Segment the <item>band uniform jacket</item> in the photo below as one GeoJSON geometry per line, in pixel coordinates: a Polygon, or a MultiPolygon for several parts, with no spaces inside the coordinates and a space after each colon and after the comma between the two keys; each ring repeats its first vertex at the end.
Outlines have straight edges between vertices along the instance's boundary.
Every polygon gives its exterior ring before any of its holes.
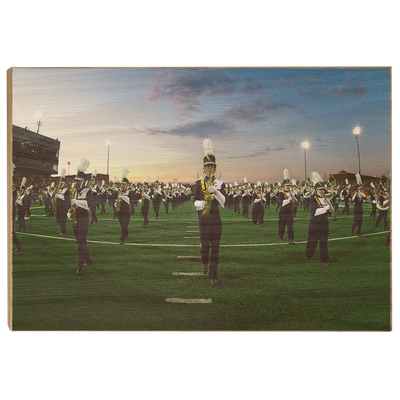
{"type": "Polygon", "coordinates": [[[74,193],[72,204],[76,204],[76,218],[78,222],[80,221],[89,220],[89,210],[93,205],[93,201],[92,192],[90,188],[84,188],[82,189],[77,189],[74,193]]]}
{"type": "MultiPolygon", "coordinates": [[[[202,210],[198,210],[199,219],[200,223],[205,222],[221,223],[220,221],[219,206],[220,204],[218,200],[214,198],[211,203],[210,212],[207,216],[202,215],[202,210]]],[[[195,190],[195,194],[194,201],[201,200],[205,201],[204,194],[204,190],[206,189],[209,178],[207,176],[204,180],[200,180],[196,181],[195,190]]],[[[225,185],[224,181],[216,178],[214,180],[214,184],[221,194],[226,198],[226,192],[225,185]]]]}

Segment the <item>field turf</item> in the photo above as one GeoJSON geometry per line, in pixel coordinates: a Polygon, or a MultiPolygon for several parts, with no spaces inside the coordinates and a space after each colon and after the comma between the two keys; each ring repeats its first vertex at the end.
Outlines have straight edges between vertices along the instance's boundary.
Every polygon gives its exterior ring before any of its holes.
{"type": "Polygon", "coordinates": [[[58,225],[44,213],[44,207],[32,207],[32,216],[27,222],[27,232],[17,233],[24,250],[12,253],[12,330],[70,330],[219,331],[391,331],[391,283],[390,246],[384,244],[388,232],[383,229],[383,220],[378,228],[374,228],[374,221],[369,219],[370,206],[365,204],[362,238],[350,234],[353,215],[342,215],[340,207],[335,223],[330,217],[329,268],[323,268],[320,263],[318,249],[310,262],[306,261],[305,254],[309,215],[300,208],[294,222],[296,246],[288,246],[286,232],[283,243],[278,240],[278,214],[273,206],[265,212],[265,227],[260,227],[231,210],[221,209],[223,229],[220,253],[219,276],[222,284],[213,286],[204,275],[179,275],[175,273],[201,273],[200,258],[182,258],[200,256],[196,211],[191,201],[166,215],[162,206],[158,220],[151,208],[149,229],[142,228],[142,218],[139,207],[132,217],[129,229],[130,235],[124,247],[119,244],[120,229],[118,220],[112,220],[112,209],[107,205],[105,215],[98,215],[99,223],[89,229],[88,246],[94,264],[84,269],[84,276],[77,276],[77,246],[70,223],[67,224],[67,237],[60,239],[58,225]],[[201,300],[205,303],[171,303],[166,299],[201,300]]]}

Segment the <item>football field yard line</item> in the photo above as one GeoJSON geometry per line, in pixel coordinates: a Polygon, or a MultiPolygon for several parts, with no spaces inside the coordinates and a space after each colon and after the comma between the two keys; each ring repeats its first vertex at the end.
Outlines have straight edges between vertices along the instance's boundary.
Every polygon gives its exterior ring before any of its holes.
{"type": "MultiPolygon", "coordinates": [[[[153,243],[125,243],[124,247],[125,246],[158,247],[199,247],[200,244],[195,245],[183,244],[165,244],[161,243],[157,244],[153,243]]],[[[269,243],[243,244],[221,244],[220,247],[253,247],[276,246],[287,245],[287,242],[273,242],[269,243]]],[[[17,232],[17,236],[20,235],[24,235],[44,238],[49,239],[72,241],[76,242],[76,238],[70,238],[55,236],[49,236],[45,235],[35,234],[24,232],[17,232]]],[[[116,245],[121,246],[119,242],[111,242],[103,241],[87,240],[87,243],[116,245]]],[[[328,241],[334,241],[352,239],[358,240],[360,238],[357,236],[344,236],[346,237],[332,238],[328,239],[328,241]]],[[[388,230],[386,231],[376,232],[362,235],[362,237],[372,236],[391,233],[388,230]]],[[[303,244],[307,243],[307,241],[297,241],[296,244],[303,244]]]]}

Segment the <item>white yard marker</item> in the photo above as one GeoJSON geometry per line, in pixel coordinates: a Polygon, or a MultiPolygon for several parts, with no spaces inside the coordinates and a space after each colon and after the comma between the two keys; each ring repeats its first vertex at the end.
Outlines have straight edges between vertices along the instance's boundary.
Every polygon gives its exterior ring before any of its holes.
{"type": "Polygon", "coordinates": [[[171,298],[167,298],[166,301],[168,303],[172,303],[191,304],[208,304],[212,303],[212,299],[189,299],[171,298]]]}
{"type": "Polygon", "coordinates": [[[183,237],[183,239],[200,239],[200,237],[183,237]]]}
{"type": "Polygon", "coordinates": [[[176,258],[180,259],[178,258],[185,259],[201,259],[201,256],[179,256],[176,258]]]}
{"type": "Polygon", "coordinates": [[[201,272],[175,272],[173,273],[172,274],[172,275],[177,276],[196,276],[205,275],[201,272]]]}

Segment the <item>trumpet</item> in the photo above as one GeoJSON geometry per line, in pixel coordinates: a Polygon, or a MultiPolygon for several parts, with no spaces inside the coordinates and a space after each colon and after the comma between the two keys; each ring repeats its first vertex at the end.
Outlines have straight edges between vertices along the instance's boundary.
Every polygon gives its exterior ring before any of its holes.
{"type": "Polygon", "coordinates": [[[209,180],[207,186],[206,190],[203,192],[204,196],[205,205],[202,211],[202,215],[206,216],[210,213],[212,200],[214,199],[214,197],[210,192],[209,194],[208,188],[214,184],[214,177],[215,176],[211,175],[209,180]]]}

